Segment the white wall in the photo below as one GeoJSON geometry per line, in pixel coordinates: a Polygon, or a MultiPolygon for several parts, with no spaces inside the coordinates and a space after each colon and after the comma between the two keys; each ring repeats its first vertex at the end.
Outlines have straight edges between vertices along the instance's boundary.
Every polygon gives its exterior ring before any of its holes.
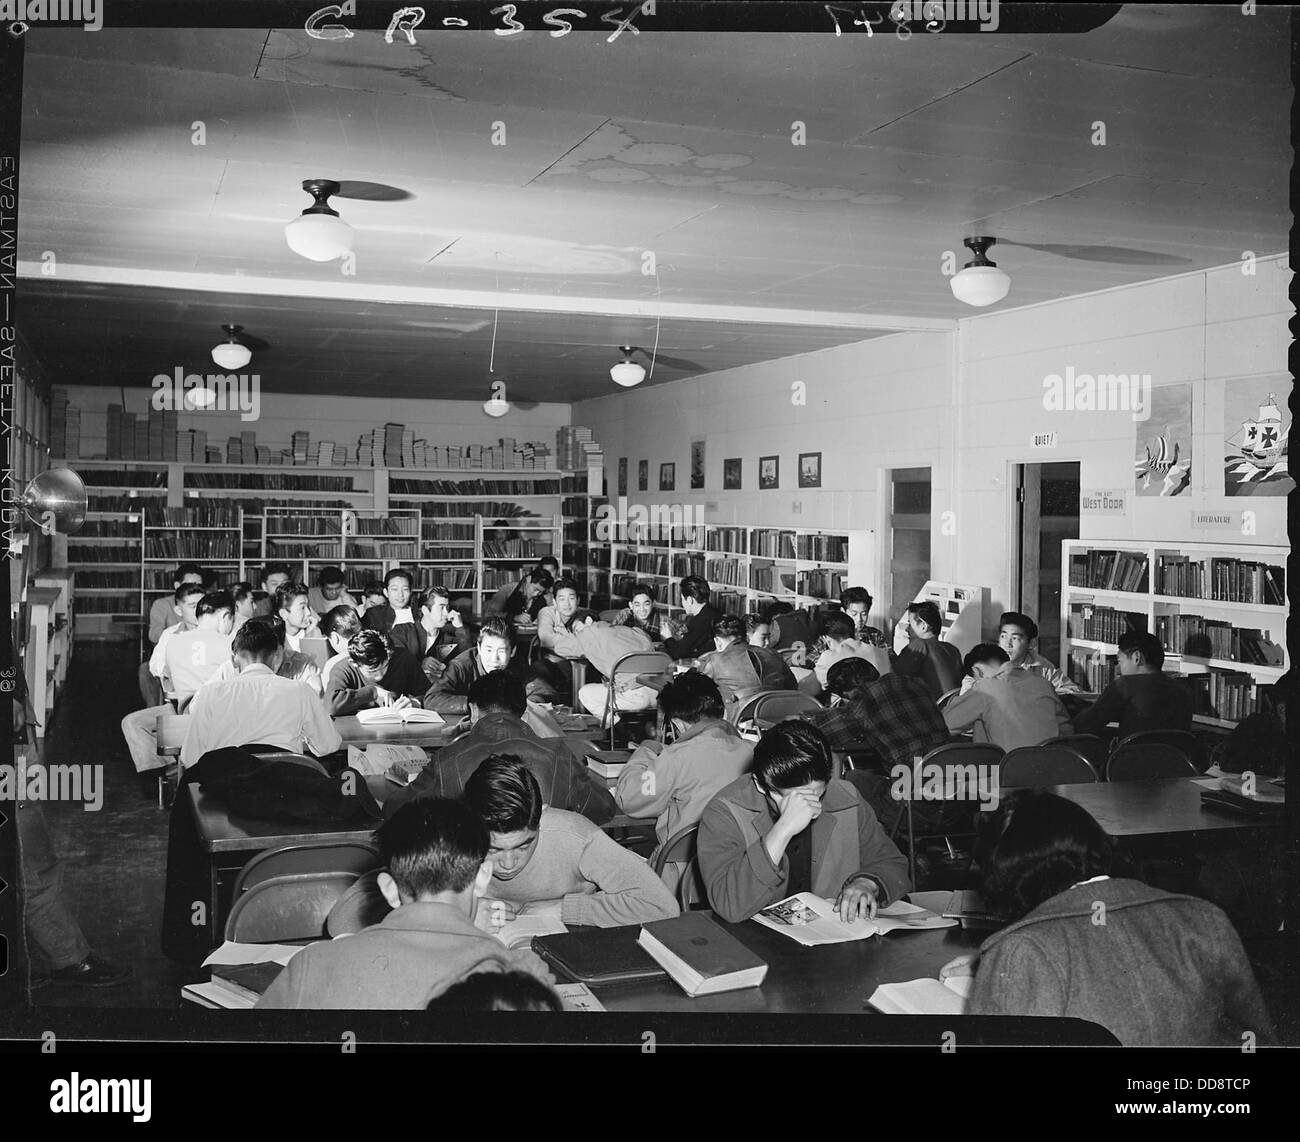
{"type": "MultiPolygon", "coordinates": [[[[206,431],[208,443],[221,446],[224,458],[227,437],[254,430],[258,442],[276,450],[288,448],[294,430],[309,430],[313,445],[324,440],[346,445],[355,454],[358,437],[365,431],[388,422],[400,422],[430,443],[493,444],[502,437],[513,437],[518,441],[543,440],[554,450],[556,429],[569,423],[569,405],[545,402],[530,410],[512,409],[508,415],[497,420],[484,414],[481,402],[433,400],[393,400],[376,398],[303,396],[279,393],[261,393],[259,420],[244,423],[237,412],[199,411],[179,413],[179,428],[206,431]]],[[[121,389],[99,386],[68,386],[70,402],[81,409],[81,454],[83,458],[105,454],[108,404],[122,403],[121,389]]],[[[142,388],[125,390],[125,410],[146,417],[154,390],[142,388]]]]}

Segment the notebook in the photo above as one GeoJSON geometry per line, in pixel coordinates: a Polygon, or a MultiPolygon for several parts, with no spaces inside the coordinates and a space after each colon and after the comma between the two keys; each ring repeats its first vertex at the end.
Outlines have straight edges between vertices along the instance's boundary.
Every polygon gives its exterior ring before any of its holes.
{"type": "Polygon", "coordinates": [[[760,986],[767,972],[768,964],[734,936],[723,929],[708,912],[697,911],[643,925],[637,941],[668,973],[690,997],[760,986]]]}
{"type": "Polygon", "coordinates": [[[944,982],[934,979],[924,979],[880,985],[868,999],[869,1005],[885,1014],[932,1015],[959,1015],[965,1010],[974,976],[953,976],[944,982]]]}
{"type": "Polygon", "coordinates": [[[389,707],[376,707],[358,711],[356,715],[358,722],[364,725],[391,725],[413,723],[442,724],[444,719],[435,711],[414,707],[399,708],[389,707]]]}
{"type": "Polygon", "coordinates": [[[666,976],[665,970],[638,944],[639,928],[631,926],[597,929],[535,937],[531,948],[564,979],[590,985],[603,985],[635,981],[666,976]]]}

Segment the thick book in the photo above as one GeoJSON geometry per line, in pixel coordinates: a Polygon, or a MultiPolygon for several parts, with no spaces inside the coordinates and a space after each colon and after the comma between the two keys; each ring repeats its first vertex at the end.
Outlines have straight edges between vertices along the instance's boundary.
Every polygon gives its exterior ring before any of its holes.
{"type": "Polygon", "coordinates": [[[626,750],[589,751],[586,760],[587,767],[594,773],[605,778],[616,778],[621,775],[631,755],[631,751],[626,750]]]}
{"type": "Polygon", "coordinates": [[[953,927],[957,921],[905,901],[898,901],[878,911],[874,919],[860,918],[847,923],[840,918],[832,902],[809,893],[800,893],[768,906],[753,917],[755,921],[806,946],[816,946],[860,940],[898,930],[914,930],[953,927]]]}
{"type": "Polygon", "coordinates": [[[444,720],[436,711],[413,707],[398,708],[390,707],[376,707],[358,711],[356,715],[358,722],[364,725],[393,725],[411,723],[442,724],[444,720]]]}
{"type": "Polygon", "coordinates": [[[943,982],[936,979],[919,979],[906,982],[881,984],[868,999],[869,1005],[884,1014],[933,1015],[956,1015],[964,1013],[974,976],[955,976],[943,982]]]}
{"type": "Polygon", "coordinates": [[[643,925],[638,942],[668,973],[690,997],[760,986],[767,972],[768,964],[735,937],[723,929],[709,913],[697,911],[643,925]]]}
{"type": "Polygon", "coordinates": [[[633,925],[620,927],[592,929],[535,937],[532,941],[532,949],[553,968],[562,979],[592,985],[604,985],[652,979],[666,974],[660,966],[638,943],[639,929],[633,925]]]}

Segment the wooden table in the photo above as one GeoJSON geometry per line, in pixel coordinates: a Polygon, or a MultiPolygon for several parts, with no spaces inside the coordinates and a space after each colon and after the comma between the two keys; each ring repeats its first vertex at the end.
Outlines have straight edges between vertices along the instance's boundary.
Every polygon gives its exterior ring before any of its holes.
{"type": "Polygon", "coordinates": [[[1156,780],[1090,783],[1051,786],[1049,790],[1083,807],[1095,818],[1109,836],[1119,838],[1266,828],[1280,824],[1284,815],[1251,817],[1204,808],[1200,799],[1201,787],[1188,777],[1156,780]]]}
{"type": "Polygon", "coordinates": [[[200,845],[209,865],[208,924],[214,947],[221,941],[224,920],[220,915],[219,885],[221,873],[240,870],[253,856],[264,851],[286,845],[330,841],[336,842],[371,841],[377,823],[347,830],[282,821],[266,821],[240,816],[232,818],[226,805],[218,798],[206,793],[194,782],[185,785],[196,824],[200,845]]]}
{"type": "Polygon", "coordinates": [[[964,930],[960,927],[895,933],[857,942],[808,948],[751,920],[738,924],[721,923],[723,927],[768,963],[768,972],[762,986],[691,999],[669,978],[592,988],[607,1011],[730,1012],[786,1014],[872,1014],[866,1000],[880,984],[937,976],[939,969],[956,956],[973,951],[988,933],[964,930]]]}
{"type": "Polygon", "coordinates": [[[344,744],[362,746],[375,743],[413,745],[438,748],[448,743],[458,732],[459,720],[445,720],[441,723],[417,723],[378,725],[363,725],[355,715],[334,717],[333,722],[344,744]]]}

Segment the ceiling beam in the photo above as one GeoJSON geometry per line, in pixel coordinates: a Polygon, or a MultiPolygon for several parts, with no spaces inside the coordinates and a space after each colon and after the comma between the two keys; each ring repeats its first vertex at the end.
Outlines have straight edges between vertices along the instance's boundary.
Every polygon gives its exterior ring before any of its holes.
{"type": "MultiPolygon", "coordinates": [[[[955,319],[672,302],[654,299],[628,300],[386,285],[368,285],[354,281],[334,282],[59,263],[58,281],[222,293],[422,305],[512,311],[646,317],[852,329],[866,332],[953,331],[958,327],[955,319]]],[[[49,280],[39,262],[19,261],[18,278],[49,280]]]]}

